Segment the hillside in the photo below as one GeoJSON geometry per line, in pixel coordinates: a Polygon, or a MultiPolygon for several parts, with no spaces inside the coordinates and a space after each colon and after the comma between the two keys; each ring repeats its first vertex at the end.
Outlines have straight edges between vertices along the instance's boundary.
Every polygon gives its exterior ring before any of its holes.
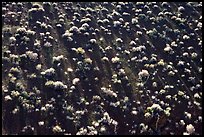
{"type": "Polygon", "coordinates": [[[2,126],[2,135],[28,135],[32,134],[37,135],[131,135],[181,135],[185,134],[202,135],[202,9],[202,2],[78,2],[2,2],[2,126]]]}

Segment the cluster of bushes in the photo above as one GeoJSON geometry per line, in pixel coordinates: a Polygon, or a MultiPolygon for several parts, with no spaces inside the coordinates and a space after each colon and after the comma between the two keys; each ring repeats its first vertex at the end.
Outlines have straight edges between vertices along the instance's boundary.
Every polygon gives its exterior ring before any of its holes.
{"type": "Polygon", "coordinates": [[[202,2],[2,2],[2,96],[3,134],[27,134],[84,135],[126,135],[130,134],[143,135],[200,135],[202,131],[202,62],[202,2]]]}

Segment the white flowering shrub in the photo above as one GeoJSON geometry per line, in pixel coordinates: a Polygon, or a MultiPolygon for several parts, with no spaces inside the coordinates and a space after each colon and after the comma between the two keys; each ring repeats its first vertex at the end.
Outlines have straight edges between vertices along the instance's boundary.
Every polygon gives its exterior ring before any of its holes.
{"type": "Polygon", "coordinates": [[[74,78],[72,82],[73,85],[77,85],[75,84],[79,83],[80,79],[78,78],[74,78]]]}
{"type": "Polygon", "coordinates": [[[117,94],[113,91],[110,89],[108,89],[104,87],[101,88],[102,92],[103,92],[108,95],[115,97],[117,97],[117,94]]]}
{"type": "Polygon", "coordinates": [[[148,71],[147,70],[143,70],[138,73],[139,79],[143,80],[141,81],[146,81],[149,77],[150,75],[148,71]]]}
{"type": "Polygon", "coordinates": [[[193,125],[191,124],[190,124],[186,126],[186,129],[187,133],[191,134],[195,132],[195,129],[193,125]]]}
{"type": "Polygon", "coordinates": [[[53,76],[55,73],[55,69],[54,68],[50,68],[40,73],[43,75],[48,76],[53,76]]]}
{"type": "Polygon", "coordinates": [[[92,64],[92,60],[89,58],[85,58],[84,61],[85,63],[92,64]]]}
{"type": "Polygon", "coordinates": [[[57,81],[52,84],[54,84],[54,88],[57,89],[67,89],[67,86],[65,85],[60,81],[57,81]]]}
{"type": "Polygon", "coordinates": [[[44,47],[48,48],[53,46],[50,42],[46,42],[44,45],[44,47]]]}
{"type": "Polygon", "coordinates": [[[112,63],[119,63],[120,62],[120,58],[116,57],[115,57],[111,59],[112,63]]]}
{"type": "Polygon", "coordinates": [[[82,48],[80,47],[76,49],[76,52],[79,54],[84,54],[85,52],[86,51],[82,48]]]}
{"type": "Polygon", "coordinates": [[[54,133],[58,133],[63,132],[62,128],[58,125],[54,126],[52,130],[54,133]]]}
{"type": "Polygon", "coordinates": [[[30,60],[35,61],[38,59],[38,54],[37,53],[33,53],[33,51],[27,51],[26,54],[30,60]]]}
{"type": "Polygon", "coordinates": [[[53,61],[54,63],[58,63],[62,61],[64,58],[64,56],[63,55],[59,55],[61,56],[53,57],[53,61]]]}
{"type": "Polygon", "coordinates": [[[17,67],[13,67],[10,69],[10,73],[14,74],[15,75],[19,74],[20,72],[20,71],[17,67]]]}

